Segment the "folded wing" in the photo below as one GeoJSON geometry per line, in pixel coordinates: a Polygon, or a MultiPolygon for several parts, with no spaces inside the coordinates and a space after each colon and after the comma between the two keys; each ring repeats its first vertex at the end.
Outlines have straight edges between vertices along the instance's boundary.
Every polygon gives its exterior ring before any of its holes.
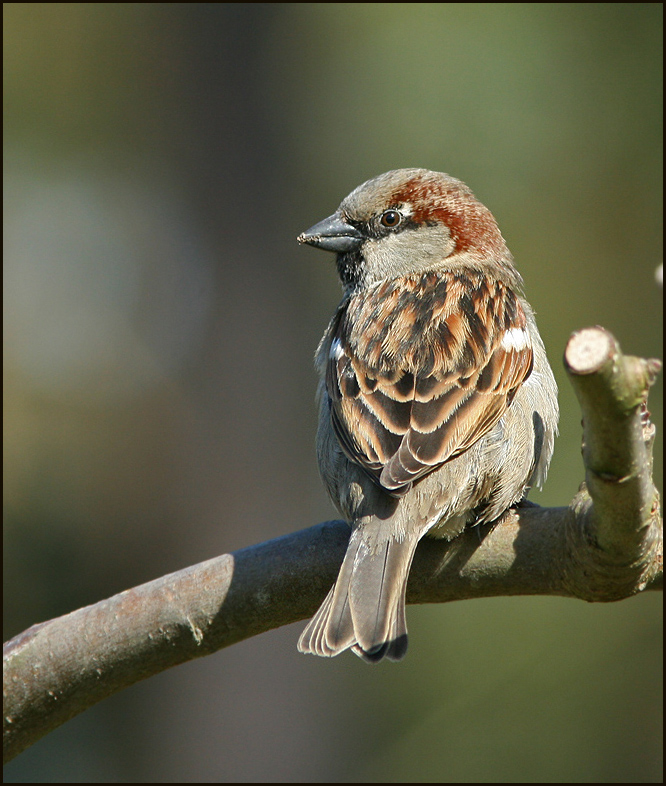
{"type": "Polygon", "coordinates": [[[398,497],[407,491],[412,483],[469,448],[498,422],[517,390],[531,372],[533,359],[525,313],[516,294],[504,284],[473,273],[426,274],[382,282],[361,297],[350,297],[334,325],[326,376],[333,428],[346,455],[364,468],[382,487],[398,497]]]}

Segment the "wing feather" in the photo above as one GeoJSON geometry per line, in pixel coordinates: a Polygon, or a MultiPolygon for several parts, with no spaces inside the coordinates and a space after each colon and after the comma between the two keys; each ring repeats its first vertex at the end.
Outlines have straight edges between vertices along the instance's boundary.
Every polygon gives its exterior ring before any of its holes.
{"type": "Polygon", "coordinates": [[[326,373],[326,382],[335,432],[346,455],[365,469],[377,483],[394,495],[404,494],[412,483],[469,448],[499,421],[519,387],[531,373],[533,359],[525,312],[517,295],[504,284],[477,273],[430,273],[380,283],[371,289],[350,297],[333,323],[326,373]]]}

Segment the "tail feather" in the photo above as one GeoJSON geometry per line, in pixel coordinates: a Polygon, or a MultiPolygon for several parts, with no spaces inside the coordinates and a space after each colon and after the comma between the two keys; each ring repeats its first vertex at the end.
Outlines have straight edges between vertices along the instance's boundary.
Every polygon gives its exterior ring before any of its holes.
{"type": "Polygon", "coordinates": [[[308,625],[299,639],[298,646],[299,651],[327,657],[331,656],[335,653],[330,650],[323,639],[323,633],[325,629],[325,620],[330,610],[333,594],[333,587],[317,612],[308,625]]]}
{"type": "Polygon", "coordinates": [[[407,535],[400,539],[391,534],[390,522],[374,519],[354,529],[337,581],[301,636],[298,646],[300,651],[325,656],[334,656],[351,647],[354,652],[368,662],[378,662],[385,657],[391,660],[400,660],[407,652],[407,634],[405,608],[405,590],[410,567],[419,538],[417,534],[407,535]]]}
{"type": "MultiPolygon", "coordinates": [[[[391,636],[391,640],[390,645],[385,655],[388,660],[395,661],[399,661],[406,656],[408,641],[406,623],[405,598],[405,592],[403,592],[400,597],[396,611],[394,626],[391,636]]],[[[411,565],[411,558],[410,563],[407,569],[407,576],[411,565]]]]}
{"type": "Polygon", "coordinates": [[[351,549],[349,546],[337,580],[320,607],[303,632],[298,643],[299,651],[331,658],[353,645],[355,641],[353,624],[348,599],[349,585],[353,575],[353,559],[349,559],[351,549]]]}

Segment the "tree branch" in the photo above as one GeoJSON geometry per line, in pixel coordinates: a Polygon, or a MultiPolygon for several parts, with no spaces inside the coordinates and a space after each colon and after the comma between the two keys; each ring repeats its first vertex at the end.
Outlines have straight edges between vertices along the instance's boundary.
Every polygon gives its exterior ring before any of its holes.
{"type": "MultiPolygon", "coordinates": [[[[569,507],[547,509],[526,503],[489,525],[468,529],[451,543],[427,538],[420,543],[410,574],[408,603],[430,603],[503,595],[558,595],[592,601],[616,601],[649,589],[662,589],[662,529],[658,493],[651,480],[654,428],[648,419],[645,397],[661,365],[658,361],[623,356],[614,338],[602,328],[589,328],[571,336],[565,354],[565,364],[583,411],[585,482],[569,507]]],[[[58,618],[31,627],[4,646],[4,758],[6,762],[59,725],[110,694],[179,663],[208,654],[262,632],[312,616],[335,580],[350,532],[345,523],[335,520],[192,566],[58,618]]]]}

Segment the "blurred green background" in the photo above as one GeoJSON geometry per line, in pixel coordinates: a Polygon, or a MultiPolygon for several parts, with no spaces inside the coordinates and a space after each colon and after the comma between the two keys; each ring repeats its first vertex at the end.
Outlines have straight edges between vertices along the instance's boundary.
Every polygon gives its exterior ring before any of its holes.
{"type": "MultiPolygon", "coordinates": [[[[541,505],[567,504],[582,479],[579,411],[560,364],[566,340],[574,329],[598,323],[612,330],[628,353],[662,358],[661,293],[654,276],[661,259],[661,81],[662,3],[208,4],[5,3],[4,7],[5,167],[5,535],[5,638],[41,621],[192,563],[336,516],[322,490],[315,463],[314,348],[341,294],[330,257],[296,245],[297,234],[325,216],[361,181],[392,168],[423,165],[464,179],[495,215],[524,277],[560,387],[561,426],[548,486],[531,497],[541,505]]],[[[4,769],[8,782],[661,782],[661,595],[649,594],[606,607],[557,598],[494,599],[408,609],[411,649],[404,663],[371,668],[349,654],[331,661],[303,657],[295,651],[301,624],[277,630],[141,683],[93,708],[39,742],[4,769]]],[[[657,475],[661,483],[661,379],[649,403],[658,428],[657,475]]]]}

